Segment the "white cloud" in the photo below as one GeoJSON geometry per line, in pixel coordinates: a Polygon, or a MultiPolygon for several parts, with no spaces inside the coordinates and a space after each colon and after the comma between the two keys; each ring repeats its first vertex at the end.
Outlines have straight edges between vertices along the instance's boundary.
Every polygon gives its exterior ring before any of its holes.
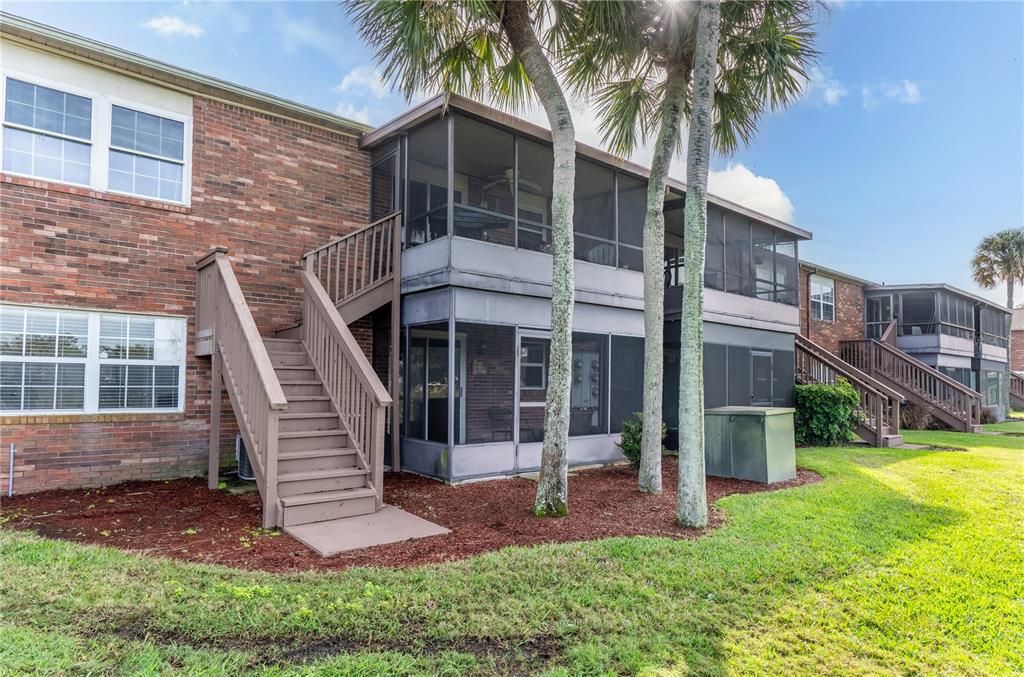
{"type": "Polygon", "coordinates": [[[187,22],[178,17],[169,15],[162,15],[164,16],[155,17],[144,23],[145,26],[156,31],[162,35],[170,37],[175,36],[184,36],[196,39],[202,36],[205,32],[203,28],[197,24],[187,22]]]}
{"type": "Polygon", "coordinates": [[[862,93],[863,109],[871,111],[885,103],[892,102],[911,105],[919,103],[922,99],[919,84],[914,81],[905,79],[897,81],[886,81],[876,84],[862,87],[862,93]]]}
{"type": "Polygon", "coordinates": [[[353,91],[367,91],[377,99],[384,99],[390,92],[379,72],[374,67],[367,65],[361,65],[349,71],[338,85],[333,88],[336,92],[345,93],[353,91]]]}
{"type": "Polygon", "coordinates": [[[822,68],[815,66],[810,69],[807,80],[803,88],[803,95],[812,101],[831,107],[838,105],[841,99],[848,94],[848,90],[838,79],[834,78],[830,68],[822,68]]]}
{"type": "Polygon", "coordinates": [[[298,19],[290,18],[282,11],[277,11],[275,27],[281,34],[285,51],[292,54],[303,48],[309,48],[317,50],[331,57],[336,61],[340,61],[345,58],[345,47],[338,35],[324,29],[309,17],[298,19]]]}
{"type": "Polygon", "coordinates": [[[724,170],[710,172],[708,180],[709,192],[753,210],[776,218],[786,222],[792,222],[794,213],[794,205],[774,179],[757,175],[745,166],[737,163],[728,165],[724,170]]]}
{"type": "Polygon", "coordinates": [[[357,108],[350,103],[342,102],[337,105],[334,112],[336,115],[358,122],[369,124],[369,112],[368,107],[357,108]]]}

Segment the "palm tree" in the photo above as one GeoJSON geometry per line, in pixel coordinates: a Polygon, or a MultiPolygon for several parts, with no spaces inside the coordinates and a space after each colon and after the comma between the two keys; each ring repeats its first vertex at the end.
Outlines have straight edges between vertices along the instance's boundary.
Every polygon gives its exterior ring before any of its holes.
{"type": "MultiPolygon", "coordinates": [[[[606,143],[613,152],[628,155],[656,129],[657,135],[650,173],[644,229],[645,321],[644,424],[639,480],[640,491],[661,492],[661,434],[663,377],[663,278],[664,224],[663,205],[670,163],[680,141],[680,124],[686,108],[695,47],[695,4],[660,0],[591,3],[580,6],[572,42],[561,51],[572,87],[583,95],[594,91],[606,143]]],[[[720,153],[732,153],[739,144],[749,142],[765,109],[780,109],[799,97],[809,63],[815,58],[813,22],[814,3],[810,0],[726,0],[721,7],[721,36],[718,49],[718,75],[714,103],[713,145],[720,153]]]]}
{"type": "Polygon", "coordinates": [[[1015,284],[1024,282],[1024,228],[1007,229],[985,237],[977,246],[971,262],[972,276],[975,282],[983,288],[991,289],[1004,282],[1007,287],[1007,308],[1014,309],[1015,284]]]}
{"type": "MultiPolygon", "coordinates": [[[[1014,292],[1016,283],[1024,283],[1024,229],[1016,228],[1001,231],[983,238],[977,247],[971,262],[973,280],[981,287],[988,289],[994,288],[1000,283],[1005,283],[1007,288],[1007,307],[1011,312],[1007,317],[1008,356],[1010,348],[1009,342],[1012,338],[1012,313],[1014,309],[1014,292]]],[[[1004,370],[1007,386],[1001,393],[1001,405],[1004,412],[1009,412],[1009,395],[1010,361],[1008,358],[1004,370]]]]}
{"type": "Polygon", "coordinates": [[[443,2],[360,0],[347,6],[363,38],[374,47],[386,81],[397,85],[408,99],[418,92],[436,89],[445,93],[490,98],[507,109],[521,108],[534,94],[545,110],[551,129],[554,160],[552,194],[552,244],[553,272],[549,371],[544,423],[544,447],[534,507],[536,514],[558,516],[568,513],[567,447],[570,416],[571,356],[571,333],[574,299],[574,260],[572,231],[575,175],[575,133],[570,107],[538,35],[545,35],[545,25],[551,45],[559,43],[558,31],[565,25],[545,3],[459,0],[443,2]]]}

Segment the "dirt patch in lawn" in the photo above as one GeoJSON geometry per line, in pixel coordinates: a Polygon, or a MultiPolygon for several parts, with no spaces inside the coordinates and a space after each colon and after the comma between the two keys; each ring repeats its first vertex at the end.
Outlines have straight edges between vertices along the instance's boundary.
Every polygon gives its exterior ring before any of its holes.
{"type": "MultiPolygon", "coordinates": [[[[725,514],[712,507],[708,530],[683,529],[674,523],[676,463],[674,458],[664,459],[664,491],[660,496],[637,492],[635,472],[623,466],[573,472],[570,482],[570,516],[557,519],[536,517],[531,513],[536,483],[526,479],[506,479],[452,486],[407,473],[385,475],[385,502],[451,529],[448,535],[380,546],[323,559],[286,534],[260,529],[260,501],[257,493],[240,495],[208,490],[204,479],[183,479],[160,482],[135,482],[88,490],[57,490],[4,499],[0,520],[6,528],[32,530],[45,537],[97,544],[176,559],[275,572],[320,569],[342,569],[354,566],[400,567],[460,559],[507,546],[592,540],[608,537],[642,535],[692,539],[724,524],[725,514]]],[[[752,482],[708,477],[707,484],[709,504],[729,494],[767,491],[803,485],[821,480],[815,472],[800,470],[796,479],[770,486],[752,482]]]]}

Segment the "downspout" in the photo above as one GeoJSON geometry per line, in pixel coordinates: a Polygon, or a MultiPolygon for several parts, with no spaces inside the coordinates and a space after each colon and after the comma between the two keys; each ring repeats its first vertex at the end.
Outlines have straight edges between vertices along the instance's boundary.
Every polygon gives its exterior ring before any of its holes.
{"type": "Polygon", "coordinates": [[[14,472],[15,450],[15,445],[12,441],[10,445],[8,485],[8,498],[13,497],[14,472]]]}

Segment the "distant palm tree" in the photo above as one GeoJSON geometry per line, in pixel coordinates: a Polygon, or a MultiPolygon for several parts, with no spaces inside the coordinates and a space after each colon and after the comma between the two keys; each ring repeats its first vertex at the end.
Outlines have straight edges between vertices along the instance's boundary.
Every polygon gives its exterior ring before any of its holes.
{"type": "Polygon", "coordinates": [[[973,280],[982,288],[991,289],[1002,283],[1007,284],[1007,308],[1014,309],[1015,284],[1024,283],[1024,229],[1016,228],[1001,231],[983,238],[977,247],[971,263],[973,280]]]}
{"type": "Polygon", "coordinates": [[[1004,369],[1005,387],[1001,388],[1001,407],[1004,412],[1009,412],[1010,347],[1015,285],[1019,283],[1024,284],[1024,228],[1012,228],[984,237],[977,247],[971,262],[973,280],[983,288],[990,289],[996,287],[1001,282],[1007,285],[1007,308],[1011,311],[1006,320],[1007,350],[1007,361],[1004,369]]]}

